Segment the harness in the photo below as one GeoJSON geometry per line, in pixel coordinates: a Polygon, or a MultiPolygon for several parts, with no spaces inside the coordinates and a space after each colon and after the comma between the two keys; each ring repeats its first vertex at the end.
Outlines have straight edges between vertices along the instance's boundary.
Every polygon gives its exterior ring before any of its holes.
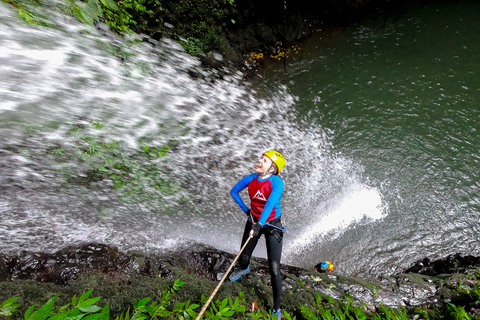
{"type": "MultiPolygon", "coordinates": [[[[268,221],[267,223],[266,221],[265,226],[270,226],[268,227],[274,228],[283,232],[285,232],[285,226],[282,226],[281,228],[272,224],[271,225],[268,221]]],[[[277,219],[280,220],[280,218],[278,218],[274,220],[270,220],[272,221],[276,221],[277,219]]]]}
{"type": "MultiPolygon", "coordinates": [[[[285,231],[285,226],[279,227],[274,224],[282,222],[281,221],[281,217],[278,217],[278,218],[268,221],[265,224],[266,230],[271,234],[280,242],[283,238],[283,234],[285,231]]],[[[249,221],[252,222],[258,222],[258,221],[250,212],[250,216],[249,221]]]]}

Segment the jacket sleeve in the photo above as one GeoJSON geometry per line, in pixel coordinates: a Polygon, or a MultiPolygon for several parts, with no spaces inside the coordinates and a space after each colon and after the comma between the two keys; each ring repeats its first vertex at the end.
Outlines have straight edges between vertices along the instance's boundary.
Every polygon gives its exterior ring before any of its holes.
{"type": "Polygon", "coordinates": [[[232,189],[231,188],[230,194],[235,201],[245,213],[250,209],[246,206],[241,197],[239,194],[243,189],[245,189],[252,180],[257,177],[257,173],[253,173],[241,179],[232,189]]]}
{"type": "Polygon", "coordinates": [[[272,190],[268,198],[265,206],[258,222],[263,226],[271,213],[275,206],[278,205],[278,208],[275,209],[279,211],[278,214],[280,214],[280,200],[283,194],[284,188],[284,183],[282,179],[277,176],[273,176],[276,177],[271,180],[272,186],[272,190]]]}

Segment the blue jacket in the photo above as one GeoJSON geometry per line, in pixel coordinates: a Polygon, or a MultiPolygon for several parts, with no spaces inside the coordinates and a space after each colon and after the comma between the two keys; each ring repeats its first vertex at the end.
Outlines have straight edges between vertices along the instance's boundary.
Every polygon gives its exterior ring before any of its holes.
{"type": "Polygon", "coordinates": [[[259,173],[253,173],[241,179],[231,190],[230,194],[244,212],[246,213],[248,209],[239,194],[244,189],[248,186],[248,192],[251,202],[251,212],[262,226],[268,221],[273,220],[281,216],[281,209],[280,200],[283,194],[284,187],[284,183],[282,179],[276,175],[272,175],[264,180],[259,180],[259,173]]]}

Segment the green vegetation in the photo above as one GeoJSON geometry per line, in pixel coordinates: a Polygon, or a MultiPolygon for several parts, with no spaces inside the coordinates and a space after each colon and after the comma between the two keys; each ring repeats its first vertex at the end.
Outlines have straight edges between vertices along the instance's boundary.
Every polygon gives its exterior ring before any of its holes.
{"type": "Polygon", "coordinates": [[[16,7],[21,18],[28,23],[37,24],[49,26],[40,22],[39,17],[26,8],[29,6],[50,6],[54,5],[56,9],[66,14],[79,19],[82,23],[92,26],[96,23],[103,22],[107,24],[114,30],[120,33],[133,33],[138,30],[141,23],[146,24],[146,21],[138,21],[139,17],[145,15],[151,18],[163,10],[160,0],[124,0],[120,1],[116,0],[64,0],[63,5],[62,2],[51,4],[44,0],[1,0],[11,4],[16,7]]]}
{"type": "MultiPolygon", "coordinates": [[[[26,320],[56,320],[65,319],[104,320],[114,318],[118,320],[137,319],[195,319],[202,305],[206,302],[208,297],[202,295],[198,302],[188,299],[183,302],[173,301],[173,296],[178,294],[185,283],[177,279],[167,287],[159,295],[159,301],[154,301],[151,297],[133,301],[132,306],[117,315],[111,315],[108,302],[102,304],[101,297],[91,298],[92,288],[78,297],[74,295],[68,303],[59,307],[54,307],[59,294],[55,295],[39,307],[32,305],[25,312],[22,318],[26,320]]],[[[465,310],[473,310],[480,302],[480,289],[478,283],[468,290],[459,288],[459,293],[468,295],[469,299],[460,301],[464,305],[456,305],[451,302],[440,308],[428,309],[408,309],[404,307],[393,308],[382,305],[376,309],[372,306],[355,304],[352,297],[346,296],[341,300],[336,300],[328,296],[317,295],[312,302],[299,308],[299,310],[282,310],[284,319],[292,320],[297,318],[296,313],[301,319],[314,320],[361,320],[374,319],[383,320],[432,319],[480,319],[480,317],[471,314],[465,310]]],[[[248,304],[242,291],[235,298],[229,297],[211,303],[202,319],[229,320],[227,319],[270,319],[269,310],[257,306],[253,309],[248,304]]],[[[4,301],[0,306],[0,316],[19,318],[17,314],[21,304],[17,303],[20,297],[13,297],[4,301]]]]}
{"type": "MultiPolygon", "coordinates": [[[[18,14],[21,19],[26,22],[31,24],[44,26],[46,27],[50,27],[50,25],[44,22],[41,16],[39,16],[28,9],[25,5],[20,3],[20,2],[12,0],[1,0],[4,2],[8,3],[17,9],[18,14]]],[[[37,1],[33,0],[31,1],[27,1],[27,4],[31,4],[32,2],[37,3],[35,2],[37,1]]]]}
{"type": "Polygon", "coordinates": [[[163,10],[160,0],[124,0],[120,1],[108,0],[86,0],[82,1],[68,0],[68,4],[65,13],[70,13],[74,12],[78,19],[84,23],[92,26],[97,22],[103,22],[107,24],[114,30],[121,33],[133,33],[140,28],[142,23],[146,24],[145,20],[138,20],[138,17],[145,16],[152,19],[159,12],[163,10]]]}
{"type": "MultiPolygon", "coordinates": [[[[110,312],[108,303],[101,307],[95,304],[100,301],[101,297],[89,298],[93,291],[92,289],[87,292],[82,293],[78,299],[76,295],[71,298],[71,302],[57,308],[54,305],[57,298],[58,294],[49,299],[47,302],[38,308],[34,305],[28,308],[23,317],[26,320],[74,320],[105,320],[110,319],[110,312]]],[[[194,319],[198,316],[197,309],[202,305],[193,303],[189,300],[181,303],[172,303],[171,298],[185,283],[177,279],[173,284],[162,292],[160,301],[154,301],[150,298],[145,298],[138,301],[135,300],[130,308],[115,318],[117,320],[136,320],[165,318],[172,319],[194,319]]],[[[225,320],[231,318],[237,318],[270,319],[268,312],[264,310],[248,311],[246,306],[246,302],[242,292],[235,299],[229,298],[212,302],[209,308],[204,315],[204,319],[225,320]]],[[[7,300],[0,305],[0,315],[8,317],[15,313],[21,305],[16,303],[19,297],[14,297],[7,300]]],[[[204,304],[208,297],[202,296],[200,303],[204,304]]],[[[288,312],[284,312],[287,320],[292,318],[288,312]]]]}
{"type": "MultiPolygon", "coordinates": [[[[99,181],[110,180],[112,188],[118,191],[121,199],[128,202],[141,202],[165,213],[171,212],[174,208],[188,200],[184,197],[180,196],[181,186],[173,180],[168,169],[169,157],[173,150],[180,142],[172,139],[166,144],[155,145],[151,141],[149,145],[145,141],[139,143],[140,147],[137,151],[126,147],[125,142],[120,140],[108,140],[102,137],[95,132],[103,128],[103,124],[97,121],[93,121],[88,125],[71,125],[68,130],[71,141],[68,145],[60,147],[56,146],[47,150],[47,154],[55,161],[60,164],[67,164],[56,171],[64,175],[67,183],[80,184],[88,186],[99,181]],[[78,164],[73,172],[71,166],[72,162],[78,164]]],[[[189,132],[184,124],[178,124],[185,132],[189,132]]]]}
{"type": "Polygon", "coordinates": [[[222,36],[222,25],[236,23],[228,14],[225,8],[234,9],[234,0],[229,0],[225,3],[214,1],[205,1],[200,4],[192,0],[175,1],[169,0],[64,0],[60,2],[50,3],[46,0],[2,0],[17,8],[19,16],[26,22],[39,25],[48,26],[39,15],[36,10],[31,10],[27,8],[44,7],[55,7],[55,10],[76,18],[84,24],[92,26],[100,22],[110,25],[111,29],[120,34],[130,33],[147,34],[155,39],[166,37],[179,40],[187,53],[194,55],[210,51],[213,47],[228,46],[222,36]],[[173,26],[169,23],[176,21],[181,16],[186,22],[173,26]]]}

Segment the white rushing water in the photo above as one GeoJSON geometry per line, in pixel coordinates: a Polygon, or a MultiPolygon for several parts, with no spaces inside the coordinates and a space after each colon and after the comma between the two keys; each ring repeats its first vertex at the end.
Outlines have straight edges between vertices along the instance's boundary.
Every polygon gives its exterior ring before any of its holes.
{"type": "MultiPolygon", "coordinates": [[[[389,213],[380,191],[365,184],[361,167],[336,152],[329,138],[333,133],[296,121],[294,107],[297,98],[281,86],[266,95],[242,80],[241,73],[204,70],[198,59],[185,54],[177,43],[167,40],[154,45],[150,42],[126,42],[111,35],[103,36],[96,30],[52,10],[44,13],[55,27],[49,28],[25,23],[20,20],[14,8],[0,2],[0,251],[14,252],[20,249],[52,251],[68,245],[94,241],[115,245],[124,250],[158,251],[174,247],[179,241],[196,240],[233,252],[238,251],[244,216],[229,195],[230,188],[241,178],[253,171],[253,164],[263,151],[272,148],[280,150],[288,161],[282,177],[286,184],[282,210],[287,228],[283,262],[308,267],[310,262],[298,258],[299,252],[312,245],[320,245],[326,235],[330,239],[355,226],[380,220],[389,213]],[[134,198],[121,199],[122,189],[114,189],[109,177],[91,179],[90,173],[106,164],[108,157],[128,159],[131,168],[130,177],[141,187],[134,198]],[[152,159],[140,156],[141,146],[160,147],[171,145],[166,156],[152,159]],[[180,187],[162,189],[151,183],[151,176],[142,175],[146,167],[156,169],[149,172],[180,187]],[[121,146],[116,154],[89,156],[92,148],[103,148],[114,141],[121,146]],[[127,52],[131,55],[123,62],[117,52],[127,52]]],[[[262,244],[256,254],[263,255],[262,244]]]]}

